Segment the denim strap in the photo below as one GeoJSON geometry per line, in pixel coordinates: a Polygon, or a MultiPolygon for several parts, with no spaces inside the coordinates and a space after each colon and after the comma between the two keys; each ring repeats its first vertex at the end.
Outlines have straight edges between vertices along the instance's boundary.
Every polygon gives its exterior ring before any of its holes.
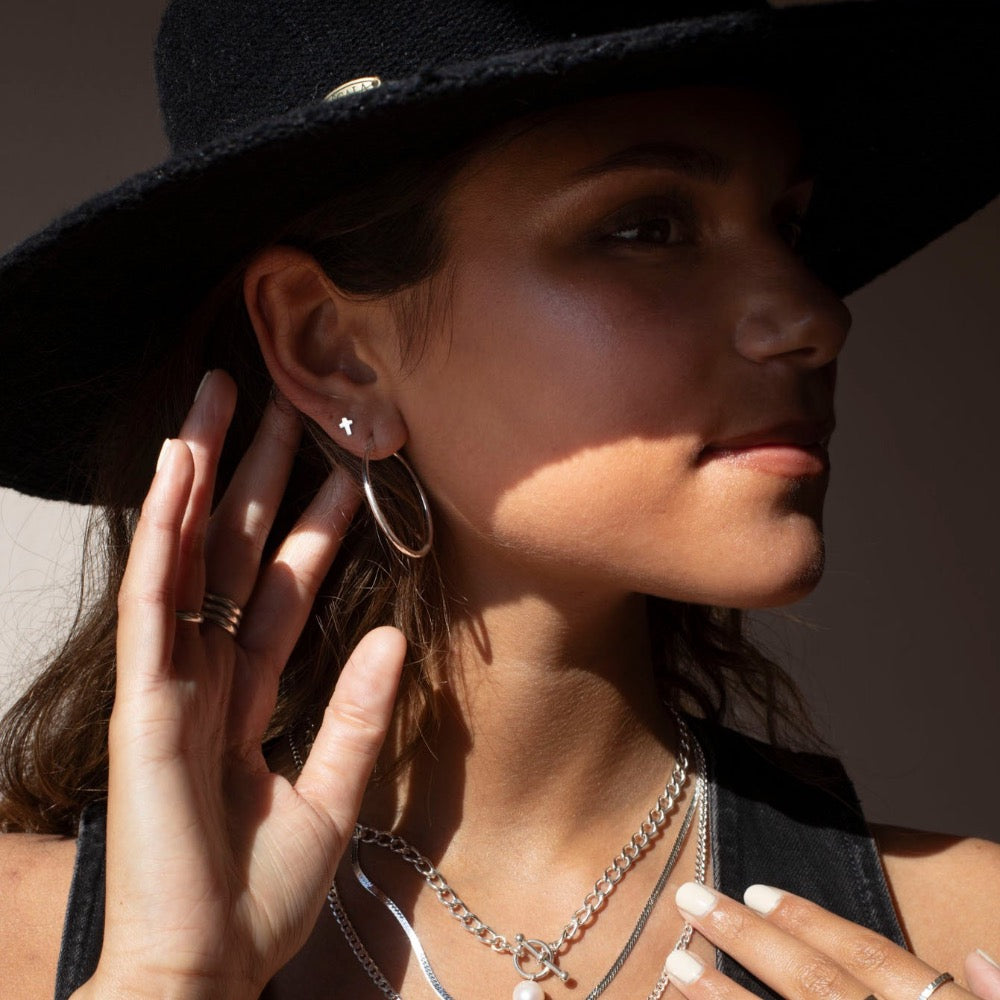
{"type": "Polygon", "coordinates": [[[78,827],[77,849],[61,943],[56,980],[55,1000],[66,1000],[93,975],[96,968],[103,940],[105,883],[106,803],[100,802],[87,806],[82,812],[78,827]]]}
{"type": "MultiPolygon", "coordinates": [[[[776,749],[733,731],[692,718],[689,722],[703,745],[711,778],[711,850],[715,887],[739,901],[748,885],[762,883],[805,897],[836,914],[864,926],[905,947],[905,940],[890,896],[880,856],[863,816],[855,789],[839,761],[831,757],[776,749]]],[[[763,1000],[780,1000],[777,995],[726,954],[719,952],[718,969],[763,1000]]]]}

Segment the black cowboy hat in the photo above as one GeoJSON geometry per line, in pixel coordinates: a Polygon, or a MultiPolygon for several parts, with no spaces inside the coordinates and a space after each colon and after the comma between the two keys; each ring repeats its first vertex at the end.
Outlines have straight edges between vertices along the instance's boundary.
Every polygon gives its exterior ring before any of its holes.
{"type": "Polygon", "coordinates": [[[1000,191],[1000,147],[993,132],[998,95],[995,1],[852,0],[773,7],[749,0],[632,0],[628,3],[571,3],[564,0],[174,0],[165,15],[156,52],[163,117],[173,150],[171,159],[80,206],[0,260],[0,484],[40,496],[86,502],[94,497],[89,441],[106,416],[173,341],[193,308],[232,266],[333,191],[379,169],[402,153],[446,148],[516,115],[600,95],[694,83],[762,86],[782,93],[797,107],[818,180],[808,228],[810,264],[840,295],[855,290],[969,216],[1000,191]],[[346,80],[375,76],[381,85],[356,84],[332,94],[346,80]]]}

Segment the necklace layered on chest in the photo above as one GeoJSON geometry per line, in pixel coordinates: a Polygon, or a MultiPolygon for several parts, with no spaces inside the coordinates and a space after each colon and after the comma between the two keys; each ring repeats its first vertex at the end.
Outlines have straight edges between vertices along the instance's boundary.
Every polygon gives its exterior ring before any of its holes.
{"type": "MultiPolygon", "coordinates": [[[[508,936],[497,932],[470,909],[437,868],[411,844],[396,834],[357,823],[351,841],[351,866],[356,879],[363,889],[386,907],[406,935],[426,981],[440,1000],[456,1000],[440,982],[418,935],[400,907],[367,874],[361,860],[362,845],[391,852],[412,866],[461,928],[496,954],[510,956],[519,981],[513,989],[512,1000],[545,1000],[546,994],[540,983],[551,976],[567,984],[571,974],[562,967],[559,960],[601,911],[624,876],[662,833],[688,780],[692,755],[698,772],[694,791],[672,847],[661,872],[638,917],[631,935],[604,976],[584,999],[597,1000],[614,979],[633,950],[675,865],[697,813],[696,882],[705,882],[708,820],[708,788],[704,753],[683,720],[675,713],[680,739],[676,762],[665,788],[626,845],[615,856],[556,937],[550,940],[520,932],[508,936]]],[[[330,910],[347,943],[370,980],[388,1000],[402,1000],[371,955],[349,917],[334,880],[327,897],[330,910]]],[[[662,971],[647,1000],[660,1000],[669,981],[662,971]]],[[[687,949],[693,934],[692,927],[686,923],[674,949],[687,949]]],[[[302,759],[291,733],[288,737],[296,767],[301,771],[302,759]]]]}

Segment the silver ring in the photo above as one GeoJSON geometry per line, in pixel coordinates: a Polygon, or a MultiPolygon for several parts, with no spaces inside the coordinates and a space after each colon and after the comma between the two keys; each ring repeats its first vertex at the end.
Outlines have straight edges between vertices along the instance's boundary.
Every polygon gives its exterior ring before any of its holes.
{"type": "Polygon", "coordinates": [[[205,619],[201,612],[177,610],[175,613],[175,617],[180,621],[198,624],[203,623],[205,619]]]}
{"type": "Polygon", "coordinates": [[[954,977],[949,972],[944,972],[939,975],[926,986],[919,995],[918,1000],[926,1000],[941,986],[948,982],[953,981],[954,977]]]}
{"type": "Polygon", "coordinates": [[[202,620],[217,625],[235,638],[242,620],[242,609],[232,600],[206,591],[201,611],[202,620]]]}

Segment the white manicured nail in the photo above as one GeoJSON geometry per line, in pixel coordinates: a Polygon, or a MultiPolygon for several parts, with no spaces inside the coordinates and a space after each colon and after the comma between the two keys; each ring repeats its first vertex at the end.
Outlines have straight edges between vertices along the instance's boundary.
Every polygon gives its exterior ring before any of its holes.
{"type": "Polygon", "coordinates": [[[772,912],[781,900],[783,894],[775,888],[761,884],[756,884],[748,887],[744,894],[744,902],[751,909],[762,915],[766,915],[772,912]]]}
{"type": "Polygon", "coordinates": [[[717,902],[717,897],[715,893],[698,883],[689,882],[682,885],[677,891],[675,899],[677,906],[682,910],[696,917],[703,917],[714,908],[717,902]]]}
{"type": "Polygon", "coordinates": [[[157,461],[156,468],[156,472],[159,472],[167,456],[171,442],[170,438],[164,440],[157,461]]]}
{"type": "Polygon", "coordinates": [[[684,950],[673,950],[668,955],[665,963],[667,971],[671,978],[678,980],[683,985],[689,985],[693,983],[703,974],[705,966],[697,957],[684,950]]]}
{"type": "Polygon", "coordinates": [[[979,956],[998,969],[1000,969],[1000,962],[998,962],[983,950],[977,948],[976,951],[979,956]]]}

